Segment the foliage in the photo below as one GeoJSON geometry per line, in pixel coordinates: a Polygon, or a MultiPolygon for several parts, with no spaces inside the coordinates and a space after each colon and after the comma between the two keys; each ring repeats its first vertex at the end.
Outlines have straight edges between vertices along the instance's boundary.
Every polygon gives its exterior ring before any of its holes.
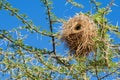
{"type": "MultiPolygon", "coordinates": [[[[60,36],[61,36],[59,32],[54,32],[54,28],[53,24],[56,24],[60,22],[64,22],[66,20],[58,18],[57,17],[52,11],[53,8],[52,5],[53,4],[51,0],[41,0],[41,1],[44,5],[45,11],[46,9],[47,21],[49,22],[49,26],[50,31],[42,30],[41,31],[40,27],[34,25],[34,23],[30,20],[28,18],[25,14],[20,14],[18,9],[17,8],[13,8],[11,4],[5,0],[0,0],[0,10],[2,10],[9,11],[10,15],[10,16],[14,16],[21,21],[24,25],[17,28],[15,28],[11,30],[0,30],[0,40],[7,44],[2,47],[0,47],[0,71],[3,76],[7,74],[11,76],[6,78],[8,79],[35,80],[67,80],[71,79],[76,80],[80,80],[99,79],[97,80],[106,79],[113,76],[117,77],[115,79],[119,78],[120,72],[120,61],[113,61],[113,59],[118,58],[120,58],[120,51],[118,50],[119,44],[114,44],[114,39],[110,39],[110,33],[114,33],[114,35],[116,35],[120,36],[119,26],[115,26],[110,23],[106,17],[106,15],[110,13],[110,8],[113,6],[114,2],[113,0],[110,3],[107,7],[100,8],[100,3],[95,1],[96,0],[90,0],[90,4],[94,5],[96,11],[92,14],[88,11],[89,12],[84,14],[91,16],[95,23],[96,23],[98,29],[98,34],[99,36],[95,38],[95,45],[96,51],[92,53],[88,56],[82,57],[77,57],[70,55],[68,50],[68,55],[66,56],[61,55],[66,53],[58,54],[61,52],[57,52],[56,49],[57,44],[60,43],[60,36]],[[20,35],[23,30],[26,31],[26,30],[32,34],[38,34],[39,36],[43,35],[43,37],[47,37],[51,39],[52,44],[52,50],[44,48],[45,49],[40,49],[33,46],[28,46],[30,45],[25,44],[24,40],[27,38],[20,35]]],[[[67,2],[73,5],[81,8],[83,6],[72,0],[67,0],[67,2]]]]}

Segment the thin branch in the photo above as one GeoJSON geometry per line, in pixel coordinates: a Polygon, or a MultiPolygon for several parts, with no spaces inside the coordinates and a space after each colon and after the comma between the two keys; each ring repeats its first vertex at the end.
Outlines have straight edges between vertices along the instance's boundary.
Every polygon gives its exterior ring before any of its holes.
{"type": "MultiPolygon", "coordinates": [[[[49,8],[47,0],[45,0],[45,3],[43,4],[46,4],[47,11],[49,23],[49,25],[51,33],[53,33],[53,29],[51,17],[50,10],[50,8],[49,8]]],[[[52,42],[53,50],[54,54],[56,54],[55,44],[55,40],[54,36],[50,37],[52,38],[52,42]]]]}
{"type": "Polygon", "coordinates": [[[96,0],[90,0],[92,4],[93,3],[95,5],[96,11],[98,11],[98,7],[96,3],[96,0]]]}
{"type": "Polygon", "coordinates": [[[106,12],[111,9],[109,8],[114,5],[113,4],[115,0],[111,0],[109,4],[106,8],[106,9],[105,13],[106,12]]]}
{"type": "Polygon", "coordinates": [[[96,58],[97,55],[95,53],[95,57],[94,55],[95,59],[94,57],[95,65],[95,73],[98,80],[100,80],[98,74],[97,64],[96,63],[97,63],[96,58]]]}
{"type": "MultiPolygon", "coordinates": [[[[46,4],[47,12],[48,15],[49,25],[51,33],[53,33],[53,29],[51,17],[49,5],[48,7],[47,3],[48,4],[47,0],[45,0],[45,3],[43,4],[46,4]]],[[[55,40],[55,37],[54,36],[50,37],[52,38],[52,42],[53,50],[54,55],[56,55],[55,40]]],[[[65,63],[59,58],[56,56],[57,57],[53,57],[57,60],[57,62],[62,64],[67,67],[71,66],[65,63]]]]}
{"type": "Polygon", "coordinates": [[[100,78],[100,80],[105,78],[111,75],[117,71],[120,70],[120,68],[117,68],[117,69],[110,73],[100,78]]]}
{"type": "Polygon", "coordinates": [[[98,71],[96,63],[95,66],[95,73],[98,80],[100,80],[98,75],[98,71]]]}
{"type": "MultiPolygon", "coordinates": [[[[23,47],[14,43],[15,41],[14,40],[7,37],[6,35],[2,34],[3,37],[12,43],[16,46],[22,49],[28,51],[26,52],[37,54],[35,55],[39,56],[38,59],[39,57],[40,62],[41,60],[43,64],[44,62],[42,60],[39,55],[39,54],[38,54],[40,50],[38,49],[37,48],[38,52],[37,50],[36,52],[31,50],[31,49],[26,48],[25,45],[23,47]]],[[[56,56],[50,56],[55,59],[56,59],[58,63],[62,64],[67,67],[69,67],[71,65],[67,62],[66,64],[65,61],[61,60],[58,56],[54,55],[56,56]]],[[[50,54],[54,52],[52,51],[45,51],[47,52],[43,52],[43,54],[50,54]]]]}
{"type": "MultiPolygon", "coordinates": [[[[47,9],[47,13],[49,22],[49,25],[51,33],[53,33],[53,29],[51,17],[50,8],[48,5],[48,1],[46,0],[44,0],[44,5],[45,5],[47,9]]],[[[55,37],[54,36],[50,37],[52,38],[52,42],[53,52],[55,56],[56,54],[55,41],[55,37]]],[[[69,65],[65,63],[57,57],[53,57],[57,60],[57,62],[62,64],[67,67],[69,66],[69,65]]]]}
{"type": "Polygon", "coordinates": [[[19,45],[14,44],[14,42],[15,41],[9,38],[3,34],[1,35],[6,39],[11,42],[18,47],[22,49],[28,51],[26,52],[35,53],[39,59],[40,62],[44,65],[48,67],[48,68],[56,71],[56,70],[49,66],[47,66],[47,64],[42,60],[40,55],[38,53],[40,52],[36,51],[38,52],[35,52],[31,50],[26,48],[27,47],[22,47],[19,45]]]}
{"type": "MultiPolygon", "coordinates": [[[[23,19],[17,12],[14,12],[14,15],[19,18],[22,22],[23,23],[25,24],[30,28],[36,32],[43,35],[51,37],[56,37],[52,34],[48,34],[41,31],[37,31],[39,30],[35,29],[36,27],[35,28],[25,20],[24,21],[24,17],[23,19]]],[[[7,8],[11,13],[13,13],[12,9],[7,6],[4,4],[3,3],[3,7],[7,8]]]]}
{"type": "MultiPolygon", "coordinates": [[[[12,39],[3,34],[2,33],[3,38],[7,39],[8,41],[12,43],[17,47],[22,48],[22,49],[27,51],[31,53],[40,53],[38,52],[40,51],[38,48],[37,51],[38,49],[39,51],[38,51],[35,52],[28,48],[24,45],[25,46],[20,46],[19,44],[15,44],[15,41],[12,39]]],[[[44,52],[50,54],[52,52],[49,51],[44,52]]]]}
{"type": "Polygon", "coordinates": [[[56,59],[58,63],[62,64],[67,67],[70,67],[70,65],[67,61],[66,63],[65,60],[61,60],[59,57],[55,56],[56,57],[52,57],[56,59]]]}

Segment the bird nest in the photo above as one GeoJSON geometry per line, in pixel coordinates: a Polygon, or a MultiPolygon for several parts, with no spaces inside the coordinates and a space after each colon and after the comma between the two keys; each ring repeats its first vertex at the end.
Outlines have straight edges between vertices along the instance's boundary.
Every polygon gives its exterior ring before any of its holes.
{"type": "Polygon", "coordinates": [[[76,15],[72,18],[70,19],[65,23],[64,22],[62,33],[62,37],[61,39],[69,49],[71,51],[69,52],[75,54],[75,56],[85,56],[89,54],[90,52],[94,51],[95,47],[95,44],[94,37],[98,36],[97,35],[97,29],[95,24],[92,19],[88,16],[84,14],[80,13],[82,14],[76,15]]]}

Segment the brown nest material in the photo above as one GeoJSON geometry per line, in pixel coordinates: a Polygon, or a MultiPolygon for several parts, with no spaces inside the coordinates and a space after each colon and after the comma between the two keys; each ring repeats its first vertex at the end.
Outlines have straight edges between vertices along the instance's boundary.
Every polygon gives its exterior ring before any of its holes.
{"type": "Polygon", "coordinates": [[[77,56],[85,56],[89,54],[90,52],[94,51],[95,47],[95,41],[93,40],[94,38],[97,34],[97,29],[95,24],[92,19],[88,16],[85,15],[81,13],[82,14],[76,15],[72,18],[67,21],[63,26],[62,34],[62,38],[61,38],[64,43],[65,41],[66,46],[69,48],[70,52],[70,53],[74,53],[76,57],[77,56]]]}

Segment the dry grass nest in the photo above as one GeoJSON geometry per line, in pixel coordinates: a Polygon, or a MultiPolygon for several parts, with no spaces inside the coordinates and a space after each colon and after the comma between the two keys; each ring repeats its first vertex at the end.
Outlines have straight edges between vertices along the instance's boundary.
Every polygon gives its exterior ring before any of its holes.
{"type": "Polygon", "coordinates": [[[80,13],[82,14],[76,15],[74,17],[69,19],[66,23],[64,23],[63,27],[61,40],[62,40],[69,49],[71,51],[69,52],[76,55],[74,56],[85,56],[89,54],[90,52],[94,51],[95,47],[95,44],[94,37],[98,36],[97,35],[97,28],[93,20],[88,16],[85,16],[87,15],[80,13]]]}

